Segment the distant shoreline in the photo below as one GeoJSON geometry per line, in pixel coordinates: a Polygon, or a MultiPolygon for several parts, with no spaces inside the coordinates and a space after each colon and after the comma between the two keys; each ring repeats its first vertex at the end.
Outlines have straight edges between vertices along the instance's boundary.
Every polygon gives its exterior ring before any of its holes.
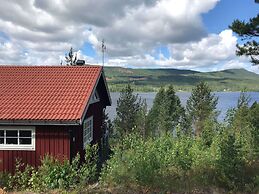
{"type": "MultiPolygon", "coordinates": [[[[158,92],[161,87],[143,86],[143,88],[142,90],[142,86],[139,86],[131,85],[133,89],[134,92],[158,92]]],[[[250,92],[259,92],[259,90],[256,89],[246,88],[241,89],[237,90],[225,89],[220,90],[214,89],[212,87],[212,92],[243,92],[241,91],[250,92]]],[[[118,86],[114,85],[112,85],[108,84],[109,91],[112,92],[121,92],[121,91],[126,85],[127,84],[118,86]]],[[[176,92],[191,92],[194,86],[190,88],[185,90],[183,89],[176,89],[180,86],[174,86],[176,92]]],[[[168,87],[167,85],[164,87],[168,87]]]]}
{"type": "Polygon", "coordinates": [[[246,90],[247,91],[259,91],[259,75],[248,71],[244,69],[231,69],[222,71],[210,72],[200,72],[187,70],[165,69],[135,69],[115,67],[105,67],[104,71],[106,76],[110,91],[115,92],[122,91],[120,90],[130,83],[134,91],[141,92],[157,92],[161,86],[169,86],[171,83],[174,87],[175,91],[183,91],[190,92],[201,80],[207,83],[213,91],[229,91],[229,92],[246,90]]]}

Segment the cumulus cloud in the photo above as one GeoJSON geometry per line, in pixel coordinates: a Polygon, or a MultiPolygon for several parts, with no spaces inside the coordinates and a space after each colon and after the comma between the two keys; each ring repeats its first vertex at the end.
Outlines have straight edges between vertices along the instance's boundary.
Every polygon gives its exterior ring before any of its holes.
{"type": "MultiPolygon", "coordinates": [[[[192,69],[197,70],[220,70],[234,68],[247,68],[251,66],[247,57],[238,58],[235,54],[237,39],[233,34],[231,30],[225,30],[218,34],[210,34],[199,41],[195,41],[187,43],[168,44],[168,49],[170,52],[170,57],[165,57],[161,52],[157,58],[153,55],[148,54],[142,55],[138,55],[127,57],[122,57],[114,59],[109,60],[108,65],[127,65],[135,67],[156,68],[158,67],[167,68],[192,69]]],[[[250,67],[249,70],[253,70],[250,67]]]]}
{"type": "Polygon", "coordinates": [[[220,64],[220,68],[234,67],[241,66],[246,63],[246,59],[239,61],[235,56],[235,45],[237,40],[230,30],[223,31],[219,34],[207,34],[203,24],[201,15],[208,12],[213,9],[219,0],[130,0],[126,1],[120,0],[104,0],[100,1],[90,0],[80,0],[76,1],[68,0],[47,0],[43,1],[39,0],[25,0],[21,1],[5,1],[0,8],[0,63],[55,64],[59,64],[62,59],[71,46],[78,51],[78,55],[83,59],[90,63],[100,63],[101,54],[100,43],[104,38],[107,48],[107,65],[117,66],[146,67],[197,68],[202,68],[220,64]],[[85,43],[90,44],[97,54],[95,57],[86,55],[88,54],[82,51],[85,43]],[[171,56],[164,56],[162,52],[158,55],[154,50],[162,45],[167,47],[171,56]]]}
{"type": "Polygon", "coordinates": [[[233,34],[231,30],[225,30],[218,34],[211,34],[197,42],[181,44],[172,44],[170,47],[172,58],[179,62],[184,61],[189,62],[185,64],[188,66],[190,62],[196,67],[210,65],[217,64],[221,61],[227,61],[233,58],[235,58],[235,54],[237,39],[233,34]]]}

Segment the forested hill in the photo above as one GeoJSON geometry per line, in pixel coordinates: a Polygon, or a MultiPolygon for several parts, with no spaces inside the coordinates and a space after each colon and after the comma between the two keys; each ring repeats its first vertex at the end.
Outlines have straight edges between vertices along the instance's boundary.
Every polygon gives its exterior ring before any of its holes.
{"type": "Polygon", "coordinates": [[[244,89],[248,91],[259,91],[259,75],[248,71],[243,69],[233,69],[221,71],[211,72],[200,72],[188,70],[166,69],[135,69],[116,67],[105,67],[105,72],[109,87],[111,91],[120,91],[127,83],[131,83],[136,91],[156,91],[162,86],[170,84],[173,84],[176,90],[191,91],[192,87],[202,80],[207,82],[214,91],[240,91],[244,89]]]}

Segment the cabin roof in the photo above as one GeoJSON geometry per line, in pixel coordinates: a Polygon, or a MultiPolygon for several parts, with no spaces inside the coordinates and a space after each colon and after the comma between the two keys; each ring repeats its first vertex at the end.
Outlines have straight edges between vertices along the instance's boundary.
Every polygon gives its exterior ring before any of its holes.
{"type": "MultiPolygon", "coordinates": [[[[69,123],[80,122],[90,101],[90,98],[101,76],[103,76],[103,68],[100,66],[92,66],[88,65],[86,66],[0,66],[0,123],[8,122],[16,122],[20,121],[21,123],[25,121],[30,122],[48,122],[69,123]]],[[[110,103],[110,98],[108,101],[108,106],[110,103]]],[[[107,88],[106,89],[105,93],[108,93],[107,88]]]]}

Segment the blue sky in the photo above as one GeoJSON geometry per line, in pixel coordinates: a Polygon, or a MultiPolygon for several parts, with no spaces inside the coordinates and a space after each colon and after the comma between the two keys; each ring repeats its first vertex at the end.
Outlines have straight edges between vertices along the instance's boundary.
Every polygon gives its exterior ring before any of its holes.
{"type": "Polygon", "coordinates": [[[252,0],[133,0],[129,1],[111,0],[94,1],[90,0],[67,1],[59,0],[54,1],[26,0],[22,1],[3,1],[0,10],[0,64],[20,64],[59,65],[62,60],[64,64],[64,56],[72,46],[80,59],[85,59],[87,63],[102,64],[101,42],[104,38],[107,49],[105,56],[105,66],[118,66],[136,68],[166,68],[189,69],[204,71],[213,71],[234,68],[244,68],[259,73],[258,67],[252,67],[248,58],[235,56],[235,45],[240,42],[238,38],[228,27],[234,19],[247,20],[259,13],[259,5],[252,0]]]}
{"type": "Polygon", "coordinates": [[[257,4],[252,0],[223,0],[218,3],[217,4],[214,9],[203,15],[203,20],[207,30],[210,33],[219,33],[223,30],[228,28],[228,26],[232,23],[234,19],[238,19],[248,21],[249,18],[254,17],[258,14],[259,10],[259,4],[257,4]]]}

